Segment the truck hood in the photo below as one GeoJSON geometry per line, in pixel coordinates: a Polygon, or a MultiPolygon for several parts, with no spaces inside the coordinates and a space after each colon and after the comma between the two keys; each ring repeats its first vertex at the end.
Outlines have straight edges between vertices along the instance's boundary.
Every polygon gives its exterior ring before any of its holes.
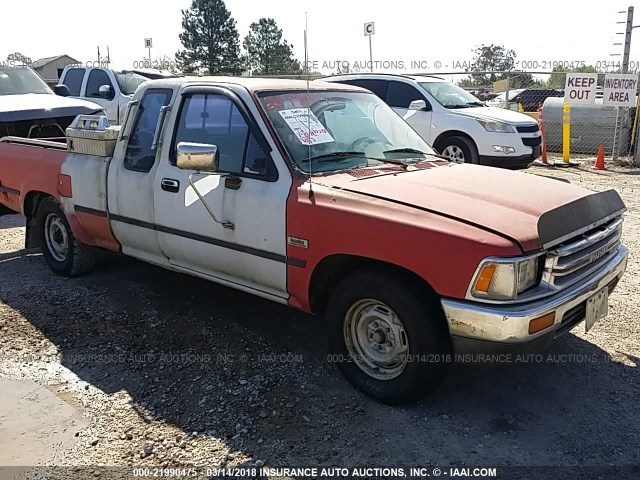
{"type": "Polygon", "coordinates": [[[90,114],[104,110],[100,105],[90,102],[78,99],[43,93],[39,94],[6,95],[0,96],[0,122],[10,122],[48,118],[72,116],[83,114],[90,114]]]}
{"type": "Polygon", "coordinates": [[[356,178],[356,172],[338,174],[323,178],[321,184],[386,201],[390,203],[446,216],[494,233],[512,240],[526,252],[538,250],[578,234],[578,232],[623,212],[625,207],[617,192],[613,190],[598,193],[561,181],[532,174],[474,165],[448,164],[432,168],[418,169],[390,174],[356,178]]]}
{"type": "Polygon", "coordinates": [[[491,107],[472,107],[470,108],[451,110],[455,114],[468,117],[494,120],[516,125],[535,124],[536,120],[529,116],[521,113],[501,108],[491,107]]]}

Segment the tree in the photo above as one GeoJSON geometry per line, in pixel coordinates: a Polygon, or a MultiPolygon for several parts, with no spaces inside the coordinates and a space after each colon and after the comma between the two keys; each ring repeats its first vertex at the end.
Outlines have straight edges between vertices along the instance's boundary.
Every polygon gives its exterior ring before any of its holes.
{"type": "MultiPolygon", "coordinates": [[[[495,45],[482,45],[474,50],[474,59],[469,70],[472,72],[509,72],[514,70],[516,62],[516,55],[515,50],[507,49],[503,46],[495,45]]],[[[504,73],[492,73],[488,74],[482,73],[472,73],[471,78],[478,84],[482,83],[487,85],[507,77],[504,73]]]]}
{"type": "MultiPolygon", "coordinates": [[[[590,65],[586,65],[575,68],[567,70],[561,66],[557,66],[553,68],[552,73],[549,78],[547,82],[548,88],[563,89],[565,88],[566,80],[566,73],[601,73],[594,67],[590,65]]],[[[603,85],[603,78],[599,77],[598,85],[603,85]]]]}
{"type": "Polygon", "coordinates": [[[23,63],[28,65],[32,63],[32,62],[31,58],[26,56],[19,52],[15,52],[10,54],[7,56],[7,61],[11,62],[12,61],[23,63]]]}
{"type": "Polygon", "coordinates": [[[301,70],[301,64],[293,57],[292,45],[289,45],[283,38],[283,32],[278,27],[274,19],[270,18],[262,18],[250,25],[250,30],[244,40],[243,45],[246,51],[246,65],[252,74],[261,75],[286,74],[298,74],[301,70]]]}
{"type": "Polygon", "coordinates": [[[240,54],[240,42],[235,20],[231,16],[223,0],[192,0],[189,10],[182,10],[182,26],[183,30],[179,37],[184,49],[176,54],[176,60],[182,71],[186,73],[223,74],[239,75],[244,70],[240,54]]]}
{"type": "Polygon", "coordinates": [[[461,86],[470,87],[488,87],[492,86],[493,82],[509,78],[509,89],[540,87],[544,87],[544,82],[534,79],[531,74],[515,70],[517,56],[514,50],[508,49],[503,46],[491,44],[492,45],[482,45],[474,50],[474,59],[469,68],[470,76],[459,83],[461,86]]]}

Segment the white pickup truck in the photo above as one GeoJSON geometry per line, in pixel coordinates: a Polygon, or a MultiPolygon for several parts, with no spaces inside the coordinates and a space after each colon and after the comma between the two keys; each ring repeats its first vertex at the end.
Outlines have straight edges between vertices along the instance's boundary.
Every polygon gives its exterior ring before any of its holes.
{"type": "Polygon", "coordinates": [[[323,317],[330,342],[330,358],[356,387],[379,400],[394,404],[417,400],[437,385],[458,351],[536,351],[581,323],[588,330],[606,316],[609,296],[626,270],[627,250],[621,243],[624,204],[615,190],[596,192],[534,175],[443,161],[411,127],[377,96],[359,87],[330,83],[266,79],[214,77],[150,81],[141,86],[130,103],[122,127],[111,127],[103,116],[80,116],[67,131],[67,148],[53,142],[11,137],[0,139],[0,214],[19,211],[27,217],[27,246],[40,246],[47,264],[60,275],[78,275],[91,269],[97,248],[121,253],[180,272],[194,275],[323,317]]]}
{"type": "Polygon", "coordinates": [[[127,106],[139,85],[148,80],[147,77],[131,71],[121,71],[100,67],[89,67],[74,65],[68,65],[63,71],[59,83],[67,86],[70,96],[87,100],[101,105],[104,109],[111,124],[116,125],[122,123],[127,106]]]}

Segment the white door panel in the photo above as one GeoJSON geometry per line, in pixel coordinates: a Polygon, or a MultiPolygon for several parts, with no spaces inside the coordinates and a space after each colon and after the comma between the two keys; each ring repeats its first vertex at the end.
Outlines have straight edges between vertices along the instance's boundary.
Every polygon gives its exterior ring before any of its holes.
{"type": "Polygon", "coordinates": [[[432,145],[433,138],[431,125],[432,121],[432,112],[426,111],[411,110],[402,108],[393,108],[397,113],[402,116],[405,121],[430,145],[432,145]]]}
{"type": "MultiPolygon", "coordinates": [[[[288,297],[286,285],[286,203],[291,183],[290,177],[282,175],[277,181],[268,181],[259,177],[245,176],[241,168],[235,173],[203,174],[180,169],[172,163],[169,149],[164,147],[156,178],[154,208],[160,246],[171,264],[201,275],[220,279],[227,283],[282,299],[288,297]],[[160,188],[163,179],[176,181],[180,184],[176,192],[160,188]],[[190,176],[204,203],[190,185],[190,176]],[[233,228],[225,228],[224,223],[233,224],[233,228]]],[[[173,115],[166,131],[175,131],[175,123],[179,121],[177,141],[216,144],[219,148],[222,166],[233,167],[242,163],[249,148],[237,148],[250,133],[240,113],[228,98],[217,93],[197,93],[181,108],[184,118],[173,115]]]]}

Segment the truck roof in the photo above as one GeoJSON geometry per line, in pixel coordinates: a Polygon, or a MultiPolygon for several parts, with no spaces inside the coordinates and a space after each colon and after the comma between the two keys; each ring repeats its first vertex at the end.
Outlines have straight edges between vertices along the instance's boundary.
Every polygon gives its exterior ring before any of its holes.
{"type": "Polygon", "coordinates": [[[365,91],[364,89],[348,85],[319,81],[318,80],[312,81],[288,79],[253,77],[208,76],[201,77],[184,77],[154,80],[150,82],[156,88],[161,86],[173,88],[179,85],[187,84],[198,85],[212,85],[229,84],[243,87],[252,92],[270,90],[332,90],[365,91]]]}

